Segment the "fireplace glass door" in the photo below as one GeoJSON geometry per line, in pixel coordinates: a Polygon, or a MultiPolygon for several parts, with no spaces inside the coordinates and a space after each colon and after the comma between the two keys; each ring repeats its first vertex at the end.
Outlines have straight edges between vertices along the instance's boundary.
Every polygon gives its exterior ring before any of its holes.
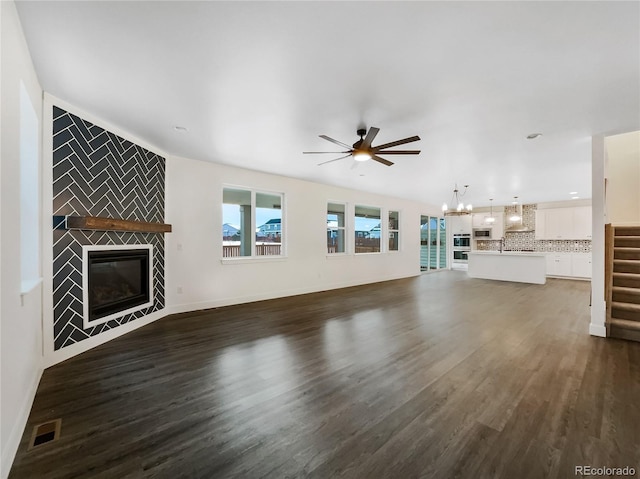
{"type": "Polygon", "coordinates": [[[89,322],[130,309],[143,304],[150,302],[149,266],[150,260],[148,249],[89,251],[88,258],[88,282],[89,322]]]}

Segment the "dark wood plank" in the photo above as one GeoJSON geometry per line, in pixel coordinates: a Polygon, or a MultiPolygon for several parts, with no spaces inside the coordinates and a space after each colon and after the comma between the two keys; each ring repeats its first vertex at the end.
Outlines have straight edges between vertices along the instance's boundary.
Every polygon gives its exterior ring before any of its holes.
{"type": "Polygon", "coordinates": [[[79,229],[105,231],[143,232],[158,233],[164,233],[173,231],[171,224],[143,222],[141,221],[118,219],[102,217],[78,216],[66,216],[66,227],[69,229],[79,229]]]}
{"type": "Polygon", "coordinates": [[[462,272],[448,271],[414,278],[167,317],[45,371],[10,478],[182,477],[223,478],[341,477],[504,478],[573,478],[575,465],[639,465],[640,343],[589,337],[589,282],[550,279],[546,285],[530,285],[470,279],[462,272]],[[61,439],[28,451],[27,444],[33,425],[62,417],[61,439]]]}

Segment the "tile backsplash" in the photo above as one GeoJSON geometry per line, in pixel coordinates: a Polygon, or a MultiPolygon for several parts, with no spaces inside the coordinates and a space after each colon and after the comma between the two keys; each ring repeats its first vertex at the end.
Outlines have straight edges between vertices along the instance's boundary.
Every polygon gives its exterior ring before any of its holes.
{"type": "MultiPolygon", "coordinates": [[[[534,231],[530,232],[514,233],[505,233],[505,249],[516,251],[555,252],[591,252],[591,240],[536,240],[534,231]]],[[[523,205],[523,224],[531,229],[535,229],[535,212],[538,206],[534,204],[523,205]]],[[[476,249],[482,251],[496,251],[500,249],[500,240],[478,240],[476,243],[476,249]]],[[[505,229],[509,223],[507,219],[511,216],[516,213],[516,206],[507,206],[504,213],[505,223],[505,229]]]]}

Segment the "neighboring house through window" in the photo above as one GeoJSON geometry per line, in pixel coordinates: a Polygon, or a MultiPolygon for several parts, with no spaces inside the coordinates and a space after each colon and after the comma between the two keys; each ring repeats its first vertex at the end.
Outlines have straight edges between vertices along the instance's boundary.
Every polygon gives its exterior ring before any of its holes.
{"type": "Polygon", "coordinates": [[[284,254],[282,208],[284,195],[280,193],[269,193],[234,187],[224,187],[223,192],[223,224],[222,228],[223,244],[223,257],[239,257],[280,256],[284,254]]]}

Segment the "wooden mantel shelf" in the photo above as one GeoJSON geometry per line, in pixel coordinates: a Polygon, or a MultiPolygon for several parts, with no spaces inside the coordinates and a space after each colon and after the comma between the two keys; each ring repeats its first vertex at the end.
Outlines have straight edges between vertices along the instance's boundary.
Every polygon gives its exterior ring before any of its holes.
{"type": "Polygon", "coordinates": [[[171,232],[173,227],[169,224],[159,223],[153,223],[138,221],[99,217],[83,216],[66,216],[66,229],[77,229],[107,231],[136,232],[163,233],[171,232]]]}

